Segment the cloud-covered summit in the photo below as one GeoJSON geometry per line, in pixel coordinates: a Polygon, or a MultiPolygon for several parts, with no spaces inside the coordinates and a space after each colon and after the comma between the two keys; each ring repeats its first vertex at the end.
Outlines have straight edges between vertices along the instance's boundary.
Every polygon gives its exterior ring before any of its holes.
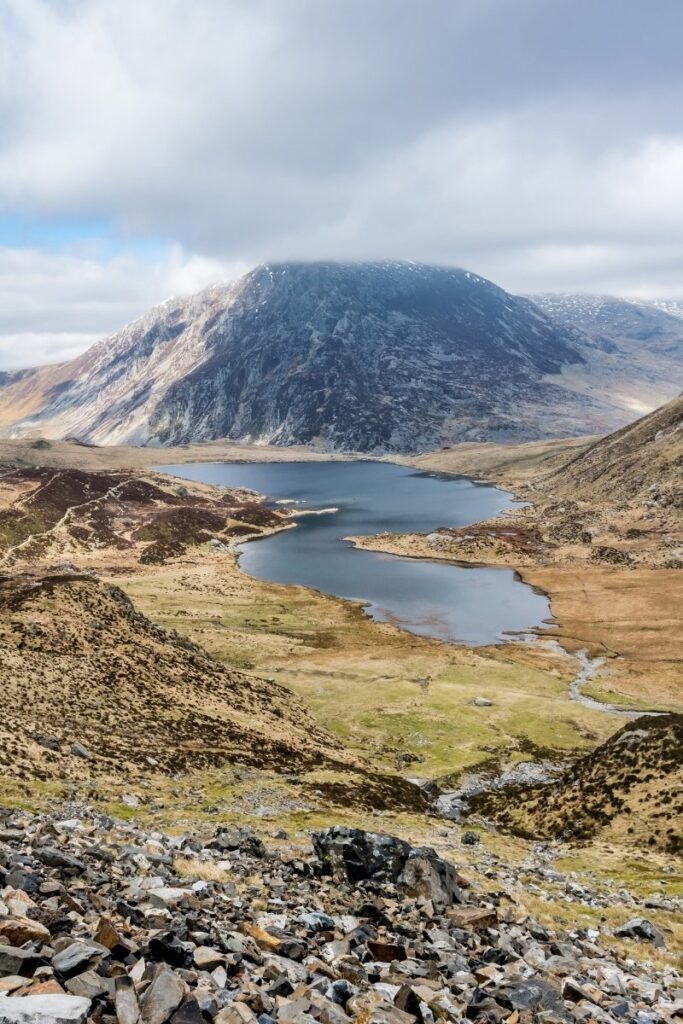
{"type": "Polygon", "coordinates": [[[5,340],[0,362],[18,362],[7,337],[106,334],[174,289],[226,275],[267,259],[371,259],[385,256],[466,265],[516,291],[583,290],[650,296],[683,295],[683,77],[679,48],[683,19],[679,0],[662,0],[653,8],[634,0],[429,0],[420,6],[409,0],[193,0],[5,0],[0,9],[0,245],[0,292],[5,340]],[[21,244],[1,227],[18,213],[28,225],[100,224],[102,246],[21,244]],[[27,310],[21,294],[33,284],[43,292],[34,312],[27,310]],[[16,291],[17,248],[23,252],[22,282],[16,291]],[[140,238],[155,242],[151,256],[135,248],[140,238]],[[64,315],[53,320],[50,310],[62,301],[64,315]]]}

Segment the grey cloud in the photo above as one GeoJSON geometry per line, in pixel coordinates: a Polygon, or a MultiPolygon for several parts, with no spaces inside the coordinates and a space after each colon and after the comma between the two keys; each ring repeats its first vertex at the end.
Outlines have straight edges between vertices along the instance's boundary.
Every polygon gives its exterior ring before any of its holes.
{"type": "Polygon", "coordinates": [[[0,27],[0,116],[0,210],[61,218],[98,218],[130,234],[160,238],[219,265],[279,258],[362,258],[394,256],[467,265],[519,290],[583,288],[683,294],[677,279],[683,223],[683,78],[679,53],[683,14],[679,0],[658,0],[656,7],[634,0],[371,0],[122,0],[6,0],[0,27]]]}

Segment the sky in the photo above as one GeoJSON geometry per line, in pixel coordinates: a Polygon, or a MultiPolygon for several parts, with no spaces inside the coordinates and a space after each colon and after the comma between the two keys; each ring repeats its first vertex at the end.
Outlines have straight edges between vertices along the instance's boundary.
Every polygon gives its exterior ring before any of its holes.
{"type": "Polygon", "coordinates": [[[259,262],[292,259],[407,259],[467,267],[514,292],[583,291],[646,298],[683,298],[683,2],[676,0],[348,0],[0,0],[0,369],[69,358],[162,300],[237,276],[259,262]]]}

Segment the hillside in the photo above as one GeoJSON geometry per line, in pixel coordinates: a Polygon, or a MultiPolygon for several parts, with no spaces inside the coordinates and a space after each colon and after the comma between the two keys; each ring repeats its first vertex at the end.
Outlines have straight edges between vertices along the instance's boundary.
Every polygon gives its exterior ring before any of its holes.
{"type": "MultiPolygon", "coordinates": [[[[592,562],[600,564],[646,565],[661,568],[679,568],[683,561],[683,394],[635,422],[598,440],[527,444],[515,446],[462,445],[410,460],[418,469],[480,475],[508,487],[534,505],[515,514],[526,540],[521,550],[509,528],[510,520],[496,526],[487,523],[479,529],[444,530],[439,551],[448,555],[448,536],[454,537],[458,556],[505,562],[514,551],[524,564],[534,561],[561,563],[592,562]],[[537,539],[529,550],[529,529],[537,539]]],[[[414,540],[400,544],[400,550],[415,544],[414,540]]],[[[373,546],[371,537],[363,546],[373,546]]],[[[398,550],[394,539],[391,550],[398,550]]]]}
{"type": "MultiPolygon", "coordinates": [[[[575,344],[584,362],[564,366],[556,382],[580,395],[630,412],[630,420],[673,398],[683,387],[683,321],[677,303],[647,303],[601,295],[542,294],[529,297],[554,323],[566,330],[575,332],[575,344]]],[[[619,425],[613,422],[608,429],[619,425]]]]}
{"type": "Polygon", "coordinates": [[[141,614],[121,588],[106,581],[107,572],[118,568],[127,583],[132,573],[156,569],[173,559],[173,576],[180,579],[186,616],[193,587],[186,575],[201,550],[209,561],[225,558],[234,541],[287,526],[287,514],[268,510],[253,492],[180,484],[155,474],[5,466],[0,474],[0,683],[6,704],[0,728],[0,763],[6,786],[15,781],[61,785],[67,780],[97,779],[102,789],[145,777],[190,776],[236,763],[297,778],[300,789],[352,792],[359,805],[420,807],[424,798],[414,786],[371,770],[315,721],[297,695],[268,679],[220,663],[199,644],[141,614]],[[325,782],[308,777],[313,772],[326,772],[325,782]]]}
{"type": "Polygon", "coordinates": [[[669,505],[680,512],[683,507],[683,394],[665,405],[630,425],[595,442],[548,476],[545,483],[557,495],[571,495],[577,499],[599,501],[612,504],[642,500],[665,508],[669,505]]]}
{"type": "Polygon", "coordinates": [[[5,710],[0,732],[3,775],[65,779],[85,769],[91,774],[131,774],[149,766],[149,757],[164,773],[237,760],[274,768],[294,761],[305,767],[334,760],[334,744],[315,725],[296,698],[278,686],[223,668],[187,639],[154,625],[138,613],[123,592],[77,571],[56,571],[0,577],[0,643],[5,710]],[[91,756],[79,756],[73,745],[81,743],[91,756]]]}
{"type": "Polygon", "coordinates": [[[178,444],[226,437],[282,445],[309,443],[335,450],[414,451],[455,441],[524,440],[607,430],[629,420],[629,410],[567,390],[559,377],[564,367],[582,363],[578,332],[555,322],[526,299],[510,295],[492,283],[466,271],[406,263],[343,264],[315,263],[261,266],[232,286],[211,288],[188,300],[169,300],[69,364],[6,374],[0,385],[0,427],[9,435],[75,436],[99,444],[178,444]]]}
{"type": "Polygon", "coordinates": [[[629,723],[588,755],[580,758],[557,782],[505,794],[493,792],[472,800],[473,809],[491,815],[503,826],[527,835],[572,841],[585,841],[597,838],[624,840],[676,854],[683,850],[683,714],[639,718],[629,723]]]}
{"type": "Polygon", "coordinates": [[[677,358],[683,357],[683,320],[677,304],[654,304],[598,295],[542,294],[529,296],[533,302],[555,321],[578,328],[595,346],[609,352],[646,349],[677,358]]]}
{"type": "Polygon", "coordinates": [[[263,507],[254,493],[172,485],[162,477],[62,469],[4,467],[0,476],[0,652],[0,679],[6,703],[0,735],[4,775],[64,778],[82,773],[124,775],[154,763],[163,772],[185,770],[236,759],[276,767],[295,760],[305,766],[342,756],[334,741],[315,726],[301,703],[282,687],[219,666],[202,649],[171,630],[162,629],[138,613],[121,589],[101,583],[87,560],[126,554],[133,564],[157,564],[207,540],[227,545],[231,537],[256,534],[284,525],[283,516],[263,507]],[[75,743],[85,745],[91,756],[80,757],[71,750],[75,743]]]}

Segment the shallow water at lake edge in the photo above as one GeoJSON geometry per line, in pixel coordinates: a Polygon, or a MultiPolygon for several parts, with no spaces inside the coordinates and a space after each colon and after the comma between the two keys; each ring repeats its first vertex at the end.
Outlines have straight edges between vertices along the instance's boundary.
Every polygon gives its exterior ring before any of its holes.
{"type": "Polygon", "coordinates": [[[159,466],[160,471],[190,480],[230,487],[249,487],[267,496],[269,501],[301,512],[327,509],[331,512],[297,517],[297,527],[242,545],[239,566],[252,576],[276,583],[305,585],[334,596],[363,602],[365,612],[376,621],[390,622],[415,634],[472,645],[499,643],[543,624],[551,615],[548,599],[522,582],[512,570],[498,567],[464,567],[452,563],[404,558],[356,549],[343,537],[391,532],[429,532],[441,526],[463,526],[494,516],[515,504],[507,492],[463,478],[419,472],[407,467],[369,460],[353,462],[211,463],[159,466]]]}

